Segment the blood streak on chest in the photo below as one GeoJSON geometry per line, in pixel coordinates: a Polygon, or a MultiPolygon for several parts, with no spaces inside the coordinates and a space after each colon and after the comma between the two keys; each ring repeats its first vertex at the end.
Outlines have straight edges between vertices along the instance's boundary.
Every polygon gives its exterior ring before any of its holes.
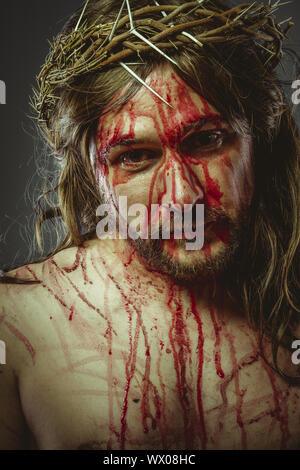
{"type": "Polygon", "coordinates": [[[200,432],[200,436],[202,443],[202,449],[206,449],[207,443],[207,436],[202,398],[202,378],[204,358],[204,337],[202,327],[202,322],[198,311],[197,311],[195,299],[192,293],[191,296],[191,309],[198,327],[198,333],[199,337],[198,342],[198,365],[197,388],[197,392],[198,410],[200,421],[201,430],[200,432]]]}
{"type": "MultiPolygon", "coordinates": [[[[47,283],[42,282],[41,285],[44,288],[42,289],[46,289],[50,295],[54,297],[57,302],[61,305],[63,309],[69,310],[69,308],[64,300],[59,296],[57,294],[53,289],[46,284],[47,283]]],[[[26,266],[26,268],[31,275],[33,276],[34,280],[39,281],[39,280],[34,271],[28,266],[26,266]]]]}
{"type": "Polygon", "coordinates": [[[31,357],[31,359],[34,366],[35,363],[36,353],[35,349],[27,337],[12,324],[8,321],[4,321],[4,323],[13,335],[24,345],[28,352],[31,357]]]}
{"type": "MultiPolygon", "coordinates": [[[[149,296],[145,290],[143,293],[143,287],[139,287],[139,292],[137,295],[137,287],[134,280],[131,277],[126,271],[125,276],[127,285],[129,288],[129,293],[128,298],[130,298],[130,305],[137,317],[136,328],[139,327],[142,334],[145,354],[145,366],[142,384],[142,392],[141,409],[143,430],[146,435],[149,431],[149,420],[151,423],[151,428],[156,429],[158,423],[162,438],[164,441],[162,426],[160,425],[160,421],[162,413],[162,401],[156,386],[153,383],[150,378],[150,373],[152,365],[152,359],[150,346],[150,342],[148,338],[148,332],[143,319],[143,310],[146,306],[147,300],[149,301],[149,296]],[[154,406],[155,414],[151,411],[151,399],[154,406]]],[[[122,295],[125,295],[123,291],[122,295]]]]}
{"type": "Polygon", "coordinates": [[[75,259],[73,265],[70,267],[63,267],[64,271],[68,273],[69,273],[73,272],[77,270],[80,264],[80,260],[81,256],[80,247],[78,247],[76,251],[75,259]]]}
{"type": "Polygon", "coordinates": [[[169,332],[169,337],[173,358],[177,384],[177,392],[183,415],[184,433],[186,448],[192,449],[196,438],[195,431],[195,417],[193,411],[192,401],[193,391],[191,384],[194,382],[191,376],[188,380],[188,372],[187,367],[189,363],[190,374],[192,374],[191,349],[190,339],[184,316],[183,305],[181,297],[181,290],[173,284],[170,284],[169,291],[168,308],[171,314],[171,324],[169,332]]]}
{"type": "Polygon", "coordinates": [[[282,398],[282,390],[276,386],[276,382],[273,371],[269,367],[263,360],[261,362],[269,378],[270,384],[273,392],[274,408],[274,415],[279,423],[281,432],[281,449],[286,449],[288,440],[291,436],[289,431],[288,412],[288,407],[286,402],[286,398],[282,398]]]}
{"type": "Polygon", "coordinates": [[[218,325],[215,316],[215,314],[212,308],[210,308],[210,313],[212,321],[214,328],[216,340],[215,338],[215,361],[216,371],[217,375],[221,378],[224,378],[224,374],[223,370],[221,366],[220,345],[220,334],[221,326],[218,325]]]}
{"type": "Polygon", "coordinates": [[[238,361],[237,358],[237,354],[234,342],[234,337],[227,325],[223,324],[224,336],[228,343],[232,366],[232,372],[226,375],[220,385],[221,396],[222,396],[224,406],[220,408],[220,429],[222,429],[225,418],[225,411],[228,405],[228,401],[226,393],[227,387],[234,380],[236,403],[235,409],[236,417],[236,422],[240,429],[241,433],[241,439],[242,449],[247,449],[248,439],[245,423],[243,406],[244,404],[244,400],[247,390],[247,388],[241,389],[240,384],[240,373],[244,368],[249,366],[258,360],[258,356],[257,353],[252,351],[238,361]]]}
{"type": "MultiPolygon", "coordinates": [[[[121,416],[120,422],[121,428],[119,442],[121,450],[126,448],[126,436],[128,429],[127,417],[130,403],[129,400],[133,380],[137,375],[137,364],[138,346],[141,335],[143,339],[145,354],[145,365],[142,382],[142,398],[140,406],[143,430],[146,435],[149,431],[148,420],[149,418],[152,424],[152,429],[156,428],[156,422],[159,422],[161,415],[161,401],[157,391],[151,382],[150,377],[151,359],[150,346],[146,329],[143,320],[141,306],[137,305],[131,292],[126,293],[124,288],[118,284],[118,289],[122,297],[125,309],[128,315],[129,333],[129,349],[125,365],[125,383],[121,416]],[[150,407],[150,401],[152,398],[155,410],[155,414],[153,417],[150,407]]],[[[110,278],[116,286],[116,281],[111,274],[110,278]]],[[[127,282],[130,292],[130,280],[128,277],[127,282]]]]}
{"type": "Polygon", "coordinates": [[[128,259],[125,263],[124,261],[124,267],[127,268],[128,268],[128,266],[132,263],[133,257],[136,251],[132,246],[131,249],[131,250],[129,254],[128,259]]]}
{"type": "Polygon", "coordinates": [[[87,250],[82,246],[78,246],[76,253],[75,260],[72,266],[71,267],[67,267],[63,266],[62,268],[64,272],[69,273],[71,273],[75,271],[79,268],[81,268],[85,284],[88,283],[93,284],[93,281],[89,280],[87,274],[87,262],[86,264],[87,250]]]}
{"type": "Polygon", "coordinates": [[[74,308],[72,305],[70,309],[69,321],[72,321],[74,313],[74,308]]]}

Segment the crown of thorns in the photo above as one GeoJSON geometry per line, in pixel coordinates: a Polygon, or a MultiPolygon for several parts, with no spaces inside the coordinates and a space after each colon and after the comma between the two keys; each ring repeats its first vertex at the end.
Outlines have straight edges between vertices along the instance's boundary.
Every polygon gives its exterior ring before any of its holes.
{"type": "Polygon", "coordinates": [[[280,61],[282,54],[282,43],[287,31],[293,24],[289,19],[277,24],[273,13],[282,3],[278,0],[272,5],[270,0],[268,5],[255,3],[248,4],[244,3],[225,11],[219,9],[208,0],[189,1],[180,5],[160,5],[154,0],[155,5],[132,10],[128,0],[123,1],[115,22],[103,24],[95,23],[88,25],[84,16],[89,0],[87,0],[84,6],[76,26],[68,35],[61,34],[51,46],[51,51],[37,79],[39,89],[34,91],[32,105],[37,113],[37,119],[42,122],[47,122],[58,99],[57,90],[63,86],[70,85],[75,78],[115,64],[121,66],[168,105],[170,105],[142,80],[128,65],[142,63],[140,54],[152,50],[177,66],[177,62],[166,53],[173,48],[177,49],[192,43],[200,49],[207,45],[232,40],[236,41],[251,39],[264,50],[264,65],[274,68],[280,61]],[[123,61],[134,54],[140,62],[128,63],[123,61]],[[190,33],[205,24],[205,30],[195,34],[190,33]],[[186,22],[186,18],[192,13],[195,20],[186,22]],[[286,28],[282,30],[280,25],[287,22],[286,28]],[[157,19],[157,11],[162,18],[157,19]],[[155,13],[155,19],[150,17],[155,13]]]}

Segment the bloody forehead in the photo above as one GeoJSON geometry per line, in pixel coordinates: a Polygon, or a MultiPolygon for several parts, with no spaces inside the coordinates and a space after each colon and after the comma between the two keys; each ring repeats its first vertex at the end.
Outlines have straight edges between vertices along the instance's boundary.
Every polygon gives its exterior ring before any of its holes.
{"type": "MultiPolygon", "coordinates": [[[[113,148],[119,146],[128,146],[136,144],[148,144],[150,140],[146,137],[128,137],[128,134],[122,135],[114,133],[112,137],[105,143],[101,149],[102,153],[106,153],[113,148]]],[[[181,129],[177,133],[175,128],[174,130],[174,135],[183,135],[194,129],[199,129],[208,123],[213,124],[217,126],[225,122],[221,116],[217,115],[218,116],[208,118],[202,117],[192,122],[182,125],[181,129]]]]}
{"type": "Polygon", "coordinates": [[[140,89],[134,97],[124,104],[118,112],[108,113],[100,118],[98,132],[98,150],[102,157],[114,147],[124,145],[141,144],[149,142],[147,132],[136,132],[136,124],[144,118],[149,126],[149,119],[162,143],[175,144],[180,137],[192,129],[199,128],[209,122],[219,126],[224,120],[221,115],[201,96],[192,89],[175,73],[154,71],[148,76],[148,84],[166,100],[171,106],[164,103],[150,91],[144,88],[140,89]]]}

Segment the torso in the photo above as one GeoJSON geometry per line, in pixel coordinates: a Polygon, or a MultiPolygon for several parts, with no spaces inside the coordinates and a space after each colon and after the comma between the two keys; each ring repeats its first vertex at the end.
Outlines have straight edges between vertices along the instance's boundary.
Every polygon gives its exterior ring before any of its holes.
{"type": "Polygon", "coordinates": [[[84,247],[68,249],[43,263],[20,268],[15,275],[42,281],[39,285],[1,285],[1,293],[6,293],[1,315],[2,328],[10,342],[11,360],[18,376],[20,398],[26,421],[38,449],[75,449],[80,448],[109,449],[300,449],[300,390],[281,379],[261,358],[257,344],[257,335],[248,325],[244,315],[230,309],[228,302],[208,302],[203,300],[200,285],[198,292],[165,281],[161,276],[132,269],[130,255],[124,266],[117,254],[110,252],[108,242],[100,250],[97,242],[90,242],[84,247]]]}

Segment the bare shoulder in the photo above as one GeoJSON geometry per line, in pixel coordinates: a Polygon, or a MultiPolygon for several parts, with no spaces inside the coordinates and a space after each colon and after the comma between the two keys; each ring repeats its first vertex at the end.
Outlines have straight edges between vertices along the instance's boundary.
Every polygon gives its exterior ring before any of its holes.
{"type": "MultiPolygon", "coordinates": [[[[78,309],[84,314],[84,307],[88,307],[89,299],[92,295],[95,275],[92,271],[90,256],[90,246],[88,245],[68,248],[41,262],[24,265],[6,274],[12,281],[8,283],[0,283],[0,339],[7,345],[11,352],[10,356],[17,369],[19,364],[28,365],[35,363],[36,357],[36,351],[41,349],[42,345],[51,342],[54,330],[54,325],[63,330],[74,318],[78,303],[82,303],[78,309]]],[[[102,285],[99,281],[97,287],[98,293],[101,293],[102,285]]],[[[98,260],[97,271],[101,272],[101,260],[98,260]]]]}
{"type": "Polygon", "coordinates": [[[62,341],[67,344],[73,344],[79,332],[96,329],[100,337],[104,335],[107,328],[108,320],[104,309],[119,310],[116,305],[120,305],[120,292],[118,288],[123,274],[119,268],[120,264],[114,252],[113,244],[108,242],[99,244],[99,240],[92,240],[80,246],[72,247],[61,251],[41,262],[25,265],[7,273],[12,279],[13,283],[0,283],[0,338],[12,345],[16,355],[16,363],[24,362],[24,358],[19,356],[17,352],[26,356],[26,362],[32,364],[36,358],[36,352],[51,345],[52,350],[56,348],[62,341]],[[109,306],[106,302],[109,295],[109,306]]]}
{"type": "MultiPolygon", "coordinates": [[[[0,283],[0,294],[1,298],[6,304],[10,299],[14,302],[21,303],[36,291],[42,293],[43,289],[49,293],[56,289],[59,284],[63,284],[69,278],[76,278],[77,283],[85,282],[91,267],[90,264],[91,257],[90,253],[93,244],[88,242],[83,245],[71,247],[60,251],[54,255],[42,261],[24,265],[5,273],[5,282],[0,283]]],[[[101,257],[97,264],[101,271],[101,257]]]]}
{"type": "Polygon", "coordinates": [[[62,251],[42,261],[24,265],[5,273],[4,282],[0,282],[0,294],[2,315],[15,311],[15,315],[20,309],[20,307],[24,308],[28,303],[38,292],[38,296],[42,296],[43,289],[48,286],[48,293],[54,280],[53,272],[61,270],[70,271],[75,271],[78,252],[78,247],[73,247],[62,251]]]}

